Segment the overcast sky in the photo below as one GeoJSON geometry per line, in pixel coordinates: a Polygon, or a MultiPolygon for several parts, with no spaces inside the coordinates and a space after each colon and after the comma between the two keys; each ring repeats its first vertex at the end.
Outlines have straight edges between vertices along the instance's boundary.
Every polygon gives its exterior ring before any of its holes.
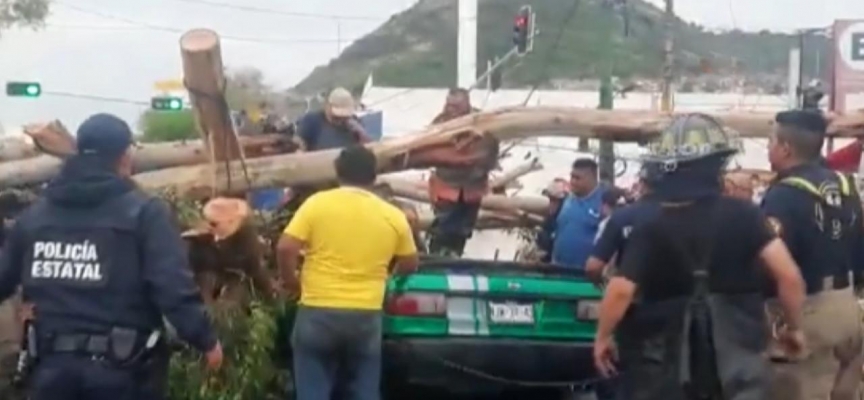
{"type": "MultiPolygon", "coordinates": [[[[53,0],[52,14],[41,31],[17,30],[5,31],[0,38],[0,80],[36,80],[42,82],[44,90],[147,102],[153,92],[154,81],[180,78],[179,36],[182,31],[198,27],[215,28],[223,37],[223,58],[228,67],[253,66],[263,71],[269,82],[278,87],[289,87],[301,79],[316,66],[329,61],[352,40],[376,28],[393,14],[409,7],[415,0],[57,0],[53,0]],[[209,2],[272,10],[268,13],[219,7],[209,2]]],[[[677,11],[683,18],[712,27],[724,28],[788,30],[805,27],[828,26],[836,18],[864,18],[864,8],[859,0],[676,0],[677,11]]],[[[26,122],[58,118],[73,128],[89,114],[102,111],[116,113],[134,124],[138,115],[148,106],[46,95],[38,99],[28,99],[0,97],[0,121],[9,132],[26,122]]]]}

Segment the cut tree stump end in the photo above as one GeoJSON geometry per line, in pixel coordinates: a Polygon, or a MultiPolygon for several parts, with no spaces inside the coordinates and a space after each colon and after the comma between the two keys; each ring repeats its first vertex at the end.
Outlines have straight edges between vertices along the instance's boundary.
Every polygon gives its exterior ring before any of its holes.
{"type": "Polygon", "coordinates": [[[219,36],[215,31],[204,28],[198,28],[189,31],[182,35],[180,42],[181,48],[185,51],[193,52],[204,51],[209,51],[215,46],[219,44],[219,36]]]}

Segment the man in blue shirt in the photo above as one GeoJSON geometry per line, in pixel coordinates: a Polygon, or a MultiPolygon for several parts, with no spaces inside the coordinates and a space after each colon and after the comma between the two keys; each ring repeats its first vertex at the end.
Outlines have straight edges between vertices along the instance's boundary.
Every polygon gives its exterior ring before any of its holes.
{"type": "Polygon", "coordinates": [[[336,88],[330,94],[323,110],[308,113],[298,122],[298,135],[301,140],[304,151],[314,151],[330,149],[339,149],[357,144],[370,142],[371,140],[359,120],[354,114],[356,109],[354,100],[350,92],[343,88],[336,88]]]}
{"type": "Polygon", "coordinates": [[[552,255],[553,263],[582,269],[591,252],[601,219],[602,198],[605,188],[598,183],[598,165],[593,159],[581,158],[573,162],[570,178],[571,193],[565,198],[555,222],[552,255]]]}

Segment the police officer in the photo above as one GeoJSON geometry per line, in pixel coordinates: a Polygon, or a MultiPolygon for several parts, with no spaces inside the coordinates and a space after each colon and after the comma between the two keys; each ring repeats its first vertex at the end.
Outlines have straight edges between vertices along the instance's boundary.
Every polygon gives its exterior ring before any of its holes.
{"type": "Polygon", "coordinates": [[[8,298],[20,284],[23,288],[24,300],[35,305],[34,333],[36,365],[30,380],[31,400],[96,399],[163,399],[168,353],[160,338],[164,315],[182,338],[206,355],[207,366],[218,369],[222,360],[222,351],[193,280],[179,232],[166,205],[138,190],[132,180],[132,133],[127,124],[115,116],[99,113],[84,121],[77,132],[78,154],[65,162],[60,173],[47,187],[42,198],[21,214],[9,233],[0,261],[0,300],[8,298]]]}
{"type": "Polygon", "coordinates": [[[806,282],[807,296],[802,328],[810,343],[810,353],[803,361],[775,363],[772,398],[785,400],[827,398],[837,400],[856,399],[862,365],[862,334],[861,317],[853,287],[861,284],[864,267],[864,227],[861,220],[861,203],[854,185],[848,178],[823,166],[820,155],[827,124],[819,112],[798,110],[777,113],[775,131],[770,139],[768,153],[772,168],[778,176],[763,198],[762,206],[776,232],[785,241],[798,265],[806,282]]]}
{"type": "Polygon", "coordinates": [[[650,188],[646,181],[641,181],[642,190],[647,192],[633,203],[616,210],[610,216],[599,232],[590,256],[586,263],[586,275],[595,282],[600,282],[607,266],[613,262],[613,258],[622,259],[627,241],[631,232],[638,221],[652,218],[658,210],[657,204],[650,196],[650,188]]]}
{"type": "Polygon", "coordinates": [[[616,272],[607,285],[602,302],[594,349],[595,363],[602,375],[613,376],[619,367],[623,369],[618,382],[621,398],[636,400],[696,399],[763,400],[768,366],[763,356],[767,338],[757,335],[766,327],[761,278],[766,271],[776,282],[780,301],[789,319],[788,327],[780,336],[791,352],[803,347],[803,337],[797,326],[804,295],[804,284],[796,266],[784,244],[770,229],[764,217],[753,203],[722,195],[723,186],[721,176],[729,159],[739,148],[720,125],[708,116],[696,114],[679,117],[650,148],[644,163],[646,181],[659,208],[653,216],[635,224],[616,272]],[[614,362],[619,348],[622,364],[614,362]],[[617,328],[617,343],[612,341],[617,328]]]}

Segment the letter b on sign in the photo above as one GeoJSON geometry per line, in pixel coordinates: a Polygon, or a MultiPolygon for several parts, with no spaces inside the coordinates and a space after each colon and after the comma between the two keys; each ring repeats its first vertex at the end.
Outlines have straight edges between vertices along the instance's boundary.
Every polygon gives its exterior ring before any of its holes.
{"type": "Polygon", "coordinates": [[[851,59],[855,62],[860,62],[864,61],[864,32],[856,32],[851,34],[851,59]]]}
{"type": "Polygon", "coordinates": [[[839,54],[840,58],[847,67],[853,70],[860,71],[864,71],[864,22],[857,22],[849,25],[846,29],[842,31],[837,39],[836,46],[836,50],[839,54]]]}

